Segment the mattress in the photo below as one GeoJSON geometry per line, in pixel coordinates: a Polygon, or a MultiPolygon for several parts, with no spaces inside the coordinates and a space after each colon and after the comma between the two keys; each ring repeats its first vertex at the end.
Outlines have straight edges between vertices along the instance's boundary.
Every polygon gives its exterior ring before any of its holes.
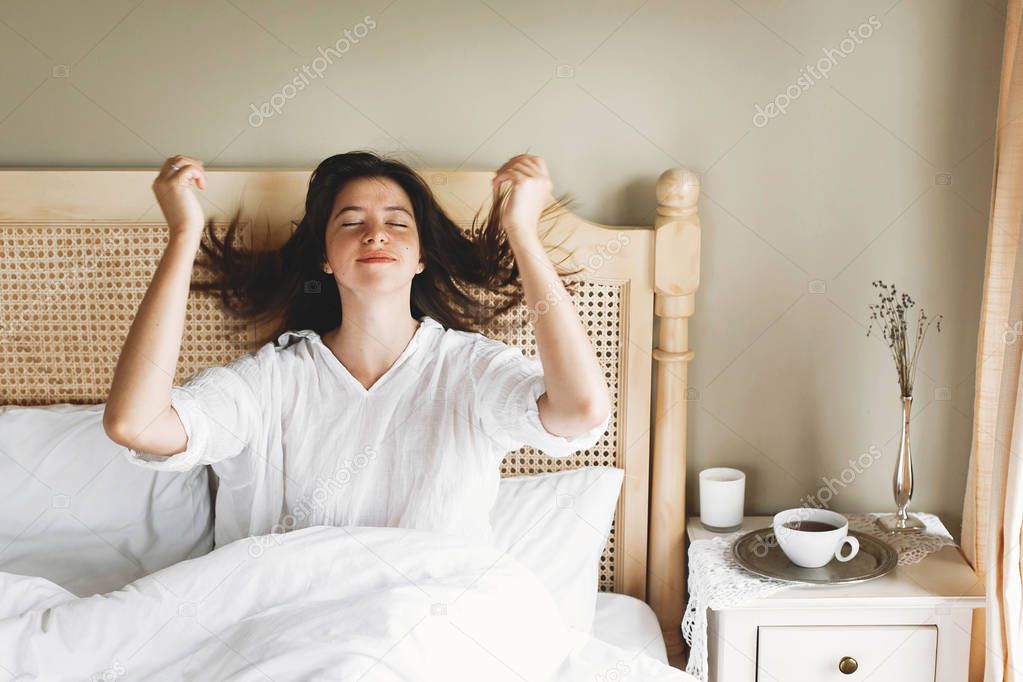
{"type": "Polygon", "coordinates": [[[593,635],[603,641],[636,653],[641,653],[668,665],[666,648],[656,616],[648,604],[631,596],[607,592],[599,592],[597,596],[593,635]]]}

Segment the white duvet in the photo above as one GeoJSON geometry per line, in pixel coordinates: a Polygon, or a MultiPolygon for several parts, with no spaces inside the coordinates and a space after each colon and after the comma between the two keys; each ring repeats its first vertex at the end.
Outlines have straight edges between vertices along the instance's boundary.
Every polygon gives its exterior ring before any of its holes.
{"type": "Polygon", "coordinates": [[[449,536],[401,528],[347,528],[316,526],[292,532],[241,539],[202,556],[158,571],[107,594],[78,598],[46,579],[0,573],[0,670],[16,680],[367,680],[486,680],[590,680],[695,680],[686,673],[565,628],[553,599],[535,576],[502,551],[449,536]]]}

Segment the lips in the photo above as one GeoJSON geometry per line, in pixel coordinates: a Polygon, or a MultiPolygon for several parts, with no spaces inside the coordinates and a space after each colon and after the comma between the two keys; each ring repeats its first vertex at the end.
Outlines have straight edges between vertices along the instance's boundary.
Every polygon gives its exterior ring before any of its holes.
{"type": "Polygon", "coordinates": [[[389,262],[397,260],[389,254],[381,252],[368,255],[358,259],[358,262],[389,262]]]}

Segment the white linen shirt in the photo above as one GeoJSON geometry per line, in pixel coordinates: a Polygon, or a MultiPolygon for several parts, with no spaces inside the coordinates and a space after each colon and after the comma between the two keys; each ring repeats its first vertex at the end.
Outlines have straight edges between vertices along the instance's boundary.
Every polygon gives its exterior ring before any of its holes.
{"type": "Polygon", "coordinates": [[[515,348],[480,334],[449,329],[425,315],[410,342],[389,369],[368,390],[355,379],[313,330],[290,331],[226,365],[204,369],[171,390],[170,400],[188,435],[186,450],[168,457],[127,449],[128,459],[141,467],[178,472],[209,463],[219,479],[215,511],[215,546],[245,537],[280,532],[314,525],[411,527],[467,536],[482,542],[492,542],[489,513],[497,497],[501,462],[506,454],[527,444],[557,458],[594,446],[605,432],[611,415],[599,426],[571,439],[551,434],[541,425],[536,399],[546,391],[541,363],[515,348]]]}

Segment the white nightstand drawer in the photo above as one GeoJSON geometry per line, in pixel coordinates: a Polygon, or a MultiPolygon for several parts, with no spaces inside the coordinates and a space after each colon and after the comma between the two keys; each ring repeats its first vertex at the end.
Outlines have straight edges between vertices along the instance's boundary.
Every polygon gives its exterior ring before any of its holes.
{"type": "Polygon", "coordinates": [[[897,680],[901,682],[934,682],[937,645],[937,627],[933,625],[881,625],[875,626],[774,626],[758,628],[757,649],[757,682],[853,682],[857,680],[897,680]],[[842,672],[840,665],[848,671],[842,672]]]}

